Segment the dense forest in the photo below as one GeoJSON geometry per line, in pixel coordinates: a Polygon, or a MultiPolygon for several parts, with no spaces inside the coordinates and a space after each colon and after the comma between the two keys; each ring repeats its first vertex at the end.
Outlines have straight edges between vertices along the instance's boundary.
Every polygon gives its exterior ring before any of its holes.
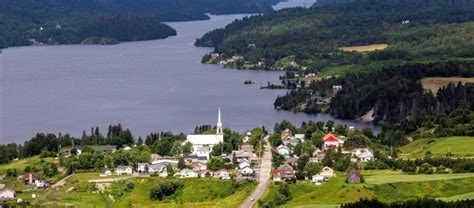
{"type": "Polygon", "coordinates": [[[474,26],[470,21],[474,20],[474,3],[470,1],[458,1],[444,0],[434,1],[416,0],[412,1],[392,0],[375,1],[371,0],[357,0],[342,4],[329,4],[308,9],[300,8],[287,9],[268,14],[246,18],[236,21],[222,29],[217,29],[206,34],[195,42],[197,46],[216,46],[215,51],[222,54],[224,58],[242,54],[249,63],[265,62],[260,67],[268,69],[305,69],[309,71],[318,71],[329,66],[351,64],[366,64],[373,61],[390,60],[407,61],[417,59],[433,59],[451,57],[473,57],[474,42],[470,35],[474,30],[474,26]],[[388,48],[370,55],[359,53],[341,51],[339,47],[375,44],[388,43],[388,48]]]}
{"type": "Polygon", "coordinates": [[[85,40],[89,43],[99,43],[108,44],[121,41],[155,39],[167,37],[176,33],[174,30],[159,22],[169,21],[209,19],[204,13],[219,14],[242,13],[259,13],[272,11],[271,5],[275,4],[279,0],[197,0],[193,1],[185,0],[114,0],[110,1],[90,0],[83,1],[65,0],[60,1],[50,0],[25,0],[21,1],[5,0],[0,2],[0,48],[15,46],[37,44],[42,43],[47,44],[80,43],[85,40]]]}
{"type": "Polygon", "coordinates": [[[332,85],[341,85],[342,89],[332,97],[328,112],[339,118],[356,119],[373,109],[373,121],[378,122],[400,123],[400,121],[417,112],[440,113],[450,113],[457,109],[474,111],[474,84],[470,83],[454,85],[450,84],[440,89],[436,95],[424,90],[420,81],[424,77],[444,77],[459,76],[470,77],[474,76],[474,62],[446,62],[408,64],[384,68],[364,73],[348,73],[344,76],[314,82],[307,88],[296,89],[283,96],[276,98],[275,107],[287,110],[294,110],[303,103],[307,106],[304,110],[310,113],[317,109],[316,104],[311,98],[315,95],[327,96],[323,92],[332,91],[332,85]]]}
{"type": "Polygon", "coordinates": [[[440,208],[444,207],[457,208],[469,208],[474,206],[474,200],[461,200],[448,202],[429,198],[424,198],[422,199],[412,200],[404,202],[389,203],[385,203],[380,201],[376,199],[362,199],[356,202],[341,205],[341,208],[363,208],[367,207],[388,208],[411,208],[432,207],[436,207],[440,208]]]}

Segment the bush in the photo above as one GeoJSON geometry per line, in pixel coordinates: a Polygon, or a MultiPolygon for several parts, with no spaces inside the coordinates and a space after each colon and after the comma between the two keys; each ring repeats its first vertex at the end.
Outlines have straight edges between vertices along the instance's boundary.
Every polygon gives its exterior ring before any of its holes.
{"type": "Polygon", "coordinates": [[[163,181],[154,186],[150,192],[150,199],[155,200],[161,200],[165,197],[170,196],[175,194],[178,189],[182,188],[184,184],[182,182],[174,180],[169,180],[167,181],[163,181]]]}

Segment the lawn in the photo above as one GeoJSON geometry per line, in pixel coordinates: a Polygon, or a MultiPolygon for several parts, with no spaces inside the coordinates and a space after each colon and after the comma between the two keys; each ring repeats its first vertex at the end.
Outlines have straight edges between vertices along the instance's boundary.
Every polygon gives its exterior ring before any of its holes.
{"type": "Polygon", "coordinates": [[[184,179],[184,187],[179,191],[174,199],[166,199],[162,201],[154,201],[149,198],[149,193],[152,187],[160,180],[164,180],[166,179],[152,178],[138,178],[134,180],[135,184],[133,191],[122,196],[113,206],[124,207],[128,206],[130,202],[139,207],[191,207],[195,208],[200,207],[238,207],[253,190],[255,187],[255,183],[246,183],[237,187],[236,187],[232,181],[225,181],[211,178],[189,179],[184,179]]]}
{"type": "MultiPolygon", "coordinates": [[[[454,174],[412,175],[406,175],[398,171],[384,170],[377,170],[373,171],[363,171],[362,173],[366,178],[366,183],[360,184],[348,184],[344,182],[345,178],[342,174],[335,178],[330,179],[330,181],[319,186],[317,186],[308,181],[300,181],[294,184],[290,184],[290,191],[293,198],[282,206],[286,207],[313,208],[329,208],[335,207],[339,204],[356,201],[362,198],[377,198],[382,201],[389,202],[401,201],[428,196],[445,200],[465,199],[474,197],[472,184],[474,183],[474,173],[460,174],[454,174]]],[[[271,199],[271,195],[277,192],[278,186],[272,183],[262,199],[265,202],[271,199]]]]}
{"type": "Polygon", "coordinates": [[[460,157],[469,156],[474,156],[474,148],[472,148],[474,145],[474,137],[470,136],[466,136],[464,137],[450,137],[430,139],[418,139],[400,148],[400,150],[404,157],[415,158],[420,158],[425,156],[427,151],[429,151],[435,156],[445,156],[449,150],[453,154],[451,155],[460,157]]]}
{"type": "MultiPolygon", "coordinates": [[[[34,157],[30,157],[14,161],[12,161],[9,163],[0,165],[0,174],[5,174],[8,168],[9,169],[17,169],[17,170],[19,174],[23,173],[23,170],[29,165],[35,164],[35,163],[39,162],[40,159],[39,156],[32,156],[34,157]]],[[[49,162],[53,162],[55,161],[54,158],[41,158],[45,161],[49,162]]]]}
{"type": "Polygon", "coordinates": [[[460,173],[458,174],[431,174],[427,175],[423,174],[410,175],[406,174],[384,175],[374,175],[365,177],[365,180],[367,184],[384,184],[388,183],[407,182],[413,182],[430,181],[447,180],[465,178],[473,178],[474,180],[474,173],[460,173]]]}
{"type": "Polygon", "coordinates": [[[474,77],[469,78],[463,77],[426,77],[428,78],[423,78],[421,81],[424,89],[429,90],[431,90],[436,96],[438,89],[450,83],[458,84],[458,82],[465,83],[474,83],[474,77]]]}
{"type": "Polygon", "coordinates": [[[374,44],[370,45],[364,45],[358,46],[342,47],[338,48],[343,51],[349,52],[353,51],[358,52],[369,52],[377,50],[382,50],[388,47],[388,44],[374,44]]]}

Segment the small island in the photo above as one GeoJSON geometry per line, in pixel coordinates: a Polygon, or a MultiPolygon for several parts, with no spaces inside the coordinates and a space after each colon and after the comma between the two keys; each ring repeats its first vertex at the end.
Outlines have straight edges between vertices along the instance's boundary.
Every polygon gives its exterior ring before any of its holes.
{"type": "Polygon", "coordinates": [[[251,80],[247,80],[243,82],[245,83],[243,84],[248,85],[256,83],[255,82],[251,80]]]}

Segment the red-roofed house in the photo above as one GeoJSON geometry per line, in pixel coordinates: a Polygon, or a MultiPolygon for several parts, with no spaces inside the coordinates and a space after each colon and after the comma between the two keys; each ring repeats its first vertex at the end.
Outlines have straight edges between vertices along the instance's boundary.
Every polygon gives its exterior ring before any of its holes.
{"type": "Polygon", "coordinates": [[[230,179],[230,171],[226,169],[221,169],[217,171],[215,171],[213,176],[217,178],[224,179],[222,180],[226,180],[230,179]]]}
{"type": "Polygon", "coordinates": [[[324,143],[324,147],[325,149],[332,148],[338,148],[339,144],[339,140],[334,134],[330,133],[327,133],[323,138],[324,143]]]}
{"type": "Polygon", "coordinates": [[[277,169],[272,172],[273,177],[273,181],[279,182],[289,180],[295,177],[295,171],[291,166],[287,164],[283,164],[277,169]]]}

